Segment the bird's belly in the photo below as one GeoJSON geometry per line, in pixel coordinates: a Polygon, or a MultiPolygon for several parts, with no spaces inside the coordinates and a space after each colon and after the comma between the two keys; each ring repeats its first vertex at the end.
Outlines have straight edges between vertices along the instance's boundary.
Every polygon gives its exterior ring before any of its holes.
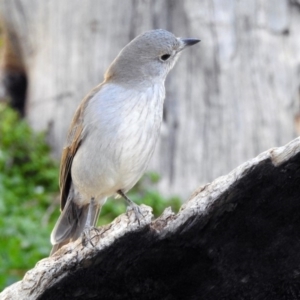
{"type": "Polygon", "coordinates": [[[78,150],[72,164],[72,177],[74,185],[85,198],[96,197],[94,198],[108,197],[114,194],[120,189],[125,192],[131,189],[144,173],[154,150],[159,131],[160,122],[157,124],[137,124],[137,126],[132,126],[132,129],[120,130],[118,135],[112,135],[104,138],[102,133],[101,137],[91,135],[78,150]]]}
{"type": "Polygon", "coordinates": [[[79,192],[87,197],[108,197],[114,194],[120,189],[125,192],[132,188],[134,184],[138,181],[144,172],[153,153],[160,129],[162,118],[162,114],[164,93],[164,89],[162,85],[156,85],[142,92],[129,90],[130,91],[123,90],[117,98],[115,89],[113,96],[108,101],[103,98],[95,98],[86,109],[89,114],[89,119],[85,124],[85,131],[83,140],[74,158],[72,165],[72,179],[75,186],[79,192]]]}

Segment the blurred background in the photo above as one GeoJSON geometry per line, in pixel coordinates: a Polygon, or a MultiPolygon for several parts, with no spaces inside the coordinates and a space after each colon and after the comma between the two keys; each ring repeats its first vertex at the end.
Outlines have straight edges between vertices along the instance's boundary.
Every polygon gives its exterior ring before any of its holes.
{"type": "MultiPolygon", "coordinates": [[[[47,256],[50,250],[49,236],[58,214],[58,164],[69,124],[78,104],[88,91],[103,80],[103,73],[118,53],[131,39],[147,30],[159,28],[167,29],[178,36],[200,38],[201,43],[184,52],[166,82],[166,96],[161,136],[147,174],[129,196],[135,201],[152,205],[156,214],[160,214],[164,207],[171,206],[176,212],[181,204],[197,187],[227,173],[240,164],[270,148],[284,145],[300,133],[300,0],[294,0],[164,0],[128,0],[124,1],[112,0],[63,0],[42,1],[34,0],[1,0],[0,5],[1,33],[0,140],[0,290],[18,279],[40,259],[47,256]]],[[[106,223],[125,210],[125,204],[119,200],[109,202],[103,209],[100,223],[106,223]]]]}

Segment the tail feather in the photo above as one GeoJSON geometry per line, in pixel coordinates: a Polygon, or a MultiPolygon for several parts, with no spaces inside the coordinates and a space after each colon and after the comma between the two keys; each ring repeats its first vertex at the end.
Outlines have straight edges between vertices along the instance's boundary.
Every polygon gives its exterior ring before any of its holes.
{"type": "Polygon", "coordinates": [[[52,250],[51,248],[50,256],[51,256],[58,250],[63,246],[67,244],[69,241],[67,241],[53,245],[52,250]]]}
{"type": "Polygon", "coordinates": [[[70,197],[67,202],[51,234],[51,242],[53,246],[50,255],[52,255],[59,249],[63,246],[71,241],[74,241],[78,239],[84,230],[85,226],[91,227],[96,225],[99,215],[101,209],[101,205],[107,200],[105,198],[101,204],[96,204],[92,200],[90,204],[82,206],[77,205],[70,197]]]}
{"type": "Polygon", "coordinates": [[[86,224],[89,209],[89,205],[79,206],[70,199],[67,202],[51,234],[51,242],[53,246],[52,250],[50,255],[51,255],[64,245],[71,241],[75,240],[80,236],[83,231],[86,224]]]}

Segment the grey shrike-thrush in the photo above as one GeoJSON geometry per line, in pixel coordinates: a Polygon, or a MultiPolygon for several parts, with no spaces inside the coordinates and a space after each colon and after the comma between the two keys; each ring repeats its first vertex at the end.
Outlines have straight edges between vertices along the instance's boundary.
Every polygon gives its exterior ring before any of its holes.
{"type": "Polygon", "coordinates": [[[138,219],[139,207],[126,197],[126,192],[130,190],[142,176],[154,151],[162,120],[163,104],[165,96],[164,82],[167,75],[174,65],[183,49],[199,42],[198,39],[177,38],[170,32],[160,29],[146,32],[133,39],[128,45],[124,47],[105,73],[104,82],[93,89],[82,101],[75,114],[68,133],[67,144],[62,153],[60,172],[60,188],[61,214],[51,234],[52,254],[65,244],[78,238],[85,229],[96,225],[100,210],[107,198],[113,195],[119,195],[126,199],[138,219]]]}

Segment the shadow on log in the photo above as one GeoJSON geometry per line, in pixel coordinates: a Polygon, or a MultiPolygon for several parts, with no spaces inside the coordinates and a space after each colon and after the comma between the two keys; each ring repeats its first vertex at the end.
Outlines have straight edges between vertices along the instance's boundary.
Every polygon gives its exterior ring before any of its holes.
{"type": "Polygon", "coordinates": [[[152,222],[151,208],[142,206],[145,217],[139,226],[134,220],[133,215],[122,215],[108,225],[91,231],[89,239],[78,240],[65,246],[52,257],[44,259],[25,275],[23,280],[9,287],[0,295],[0,299],[189,299],[246,299],[253,300],[300,299],[300,137],[283,147],[272,149],[245,163],[230,173],[200,188],[182,208],[178,214],[172,213],[170,209],[166,209],[162,216],[152,222]]]}

